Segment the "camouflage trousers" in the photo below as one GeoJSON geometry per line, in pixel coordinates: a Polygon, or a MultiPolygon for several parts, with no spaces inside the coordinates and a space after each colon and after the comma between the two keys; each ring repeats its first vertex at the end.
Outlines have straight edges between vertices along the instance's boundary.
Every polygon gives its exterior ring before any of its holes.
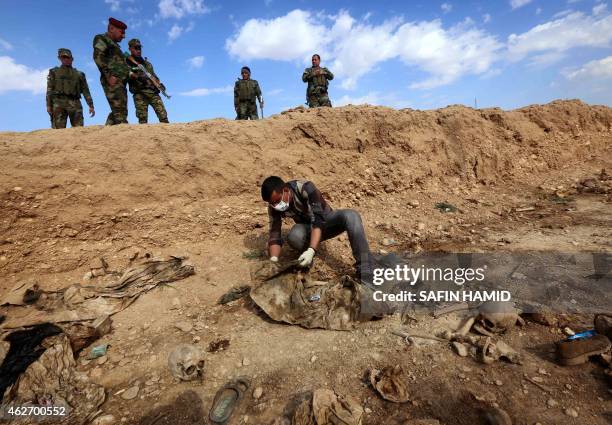
{"type": "Polygon", "coordinates": [[[247,119],[255,120],[259,119],[256,101],[251,102],[245,101],[247,102],[240,102],[237,109],[237,115],[236,120],[249,120],[247,119]]]}
{"type": "Polygon", "coordinates": [[[167,113],[163,102],[159,94],[152,92],[142,92],[138,93],[134,93],[133,98],[136,111],[136,115],[139,121],[139,123],[144,124],[148,122],[148,106],[151,105],[158,118],[159,122],[168,123],[167,113]]]}
{"type": "Polygon", "coordinates": [[[103,81],[102,86],[111,110],[106,121],[106,125],[114,125],[124,123],[128,123],[127,118],[128,114],[127,103],[127,92],[125,84],[120,82],[112,86],[109,85],[103,81]]]}
{"type": "Polygon", "coordinates": [[[84,125],[83,111],[80,99],[64,97],[55,97],[52,101],[52,128],[59,129],[66,128],[68,117],[70,120],[71,127],[79,127],[84,125]]]}
{"type": "Polygon", "coordinates": [[[314,94],[309,96],[308,99],[308,105],[310,108],[319,107],[331,107],[332,105],[327,93],[323,93],[319,94],[314,94]]]}

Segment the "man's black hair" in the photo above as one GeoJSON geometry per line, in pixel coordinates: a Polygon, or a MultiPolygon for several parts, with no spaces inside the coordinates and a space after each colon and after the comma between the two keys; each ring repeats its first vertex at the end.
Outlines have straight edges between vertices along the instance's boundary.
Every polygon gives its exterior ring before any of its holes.
{"type": "Polygon", "coordinates": [[[313,58],[316,57],[319,59],[320,62],[321,59],[319,54],[313,54],[312,58],[313,56],[313,58]]]}
{"type": "Polygon", "coordinates": [[[264,201],[269,202],[272,194],[274,191],[281,192],[285,183],[280,177],[276,176],[268,176],[263,182],[261,186],[261,196],[264,201]]]}
{"type": "Polygon", "coordinates": [[[241,69],[241,71],[245,70],[249,72],[250,75],[251,71],[249,67],[247,66],[243,66],[241,69]]]}

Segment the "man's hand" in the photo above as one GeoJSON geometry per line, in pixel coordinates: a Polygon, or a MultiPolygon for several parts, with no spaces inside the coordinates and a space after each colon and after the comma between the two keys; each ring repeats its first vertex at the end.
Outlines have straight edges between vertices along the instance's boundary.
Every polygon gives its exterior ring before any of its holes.
{"type": "Polygon", "coordinates": [[[107,80],[108,80],[109,85],[112,86],[116,85],[118,82],[118,78],[113,75],[110,75],[107,80]]]}
{"type": "Polygon", "coordinates": [[[318,68],[314,70],[314,74],[317,75],[319,75],[323,73],[323,72],[321,68],[318,68]]]}
{"type": "Polygon", "coordinates": [[[91,106],[90,105],[89,110],[90,117],[94,117],[95,115],[95,111],[93,106],[91,106]]]}
{"type": "Polygon", "coordinates": [[[302,267],[308,267],[312,264],[315,253],[315,250],[312,248],[308,248],[307,250],[302,253],[298,259],[299,265],[302,267]]]}

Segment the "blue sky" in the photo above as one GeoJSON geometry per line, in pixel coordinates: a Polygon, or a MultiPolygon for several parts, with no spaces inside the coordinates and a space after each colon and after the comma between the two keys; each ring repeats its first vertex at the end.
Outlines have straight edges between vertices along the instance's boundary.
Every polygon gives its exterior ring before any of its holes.
{"type": "MultiPolygon", "coordinates": [[[[143,54],[149,58],[173,98],[165,101],[171,123],[219,117],[234,118],[232,88],[242,65],[249,65],[263,90],[267,116],[304,103],[305,87],[300,76],[312,53],[321,53],[322,63],[337,75],[329,90],[333,105],[367,103],[402,108],[432,109],[452,104],[474,105],[475,97],[479,107],[497,106],[507,109],[564,98],[578,98],[587,102],[612,106],[612,10],[601,0],[390,1],[297,1],[263,0],[237,1],[199,0],[151,0],[15,1],[3,0],[0,21],[0,130],[31,130],[50,126],[44,99],[47,70],[57,64],[57,47],[72,49],[76,67],[86,73],[98,115],[92,119],[86,117],[86,124],[103,124],[109,109],[99,83],[99,73],[92,60],[93,35],[105,32],[109,15],[129,24],[122,46],[127,51],[127,41],[134,36],[143,42],[143,54]]],[[[137,122],[130,96],[130,122],[137,122]]],[[[150,122],[158,121],[150,109],[150,122]]]]}

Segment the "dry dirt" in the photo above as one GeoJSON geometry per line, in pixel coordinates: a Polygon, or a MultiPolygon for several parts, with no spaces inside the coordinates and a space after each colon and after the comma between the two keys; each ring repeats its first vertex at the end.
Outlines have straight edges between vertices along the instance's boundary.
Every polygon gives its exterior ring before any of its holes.
{"type": "MultiPolygon", "coordinates": [[[[206,415],[217,389],[233,376],[246,374],[264,393],[258,401],[248,392],[231,423],[268,424],[291,408],[292,401],[311,389],[326,387],[356,397],[367,409],[364,424],[401,424],[412,418],[434,418],[445,424],[479,424],[477,397],[504,408],[517,424],[601,424],[612,422],[612,403],[601,365],[594,362],[566,369],[554,363],[554,343],[563,337],[561,329],[531,323],[504,336],[505,341],[524,352],[529,360],[521,366],[500,362],[487,366],[457,355],[441,344],[409,346],[390,332],[402,324],[397,316],[363,324],[350,332],[311,330],[270,322],[246,299],[222,306],[215,303],[231,286],[249,284],[250,257],[264,250],[267,228],[266,205],[259,199],[259,184],[266,175],[311,179],[324,192],[334,208],[355,208],[362,214],[372,249],[402,252],[441,250],[466,252],[543,250],[612,252],[611,193],[576,193],[576,183],[612,170],[612,109],[571,100],[507,111],[453,106],[434,111],[398,110],[367,106],[288,111],[259,122],[239,122],[220,119],[168,125],[127,125],[0,134],[0,296],[20,281],[37,282],[45,289],[60,288],[79,281],[103,256],[112,269],[121,270],[135,252],[157,255],[187,255],[196,268],[196,275],[146,294],[126,310],[114,316],[114,331],[104,339],[111,344],[107,361],[79,366],[108,390],[103,410],[124,423],[195,423],[193,418],[206,415]],[[207,354],[205,377],[201,383],[175,382],[165,367],[168,353],[177,343],[194,341],[205,348],[214,340],[229,339],[227,349],[207,354]],[[411,373],[412,403],[398,404],[383,401],[362,378],[366,369],[400,363],[411,373]],[[126,401],[114,393],[136,383],[142,388],[136,400],[126,401]],[[456,205],[461,212],[443,214],[433,207],[442,200],[456,205]],[[185,320],[195,325],[191,334],[180,331],[174,325],[185,320]],[[540,376],[547,391],[525,380],[523,375],[540,376]],[[383,248],[382,238],[394,238],[399,245],[383,248]],[[577,419],[563,413],[568,407],[577,410],[577,419]],[[559,405],[547,407],[550,397],[559,405]]],[[[325,279],[352,272],[352,260],[346,237],[327,242],[313,273],[325,279]]],[[[421,330],[435,329],[442,322],[424,316],[415,326],[421,330]]],[[[572,317],[569,326],[579,329],[591,326],[589,317],[572,317]]]]}

